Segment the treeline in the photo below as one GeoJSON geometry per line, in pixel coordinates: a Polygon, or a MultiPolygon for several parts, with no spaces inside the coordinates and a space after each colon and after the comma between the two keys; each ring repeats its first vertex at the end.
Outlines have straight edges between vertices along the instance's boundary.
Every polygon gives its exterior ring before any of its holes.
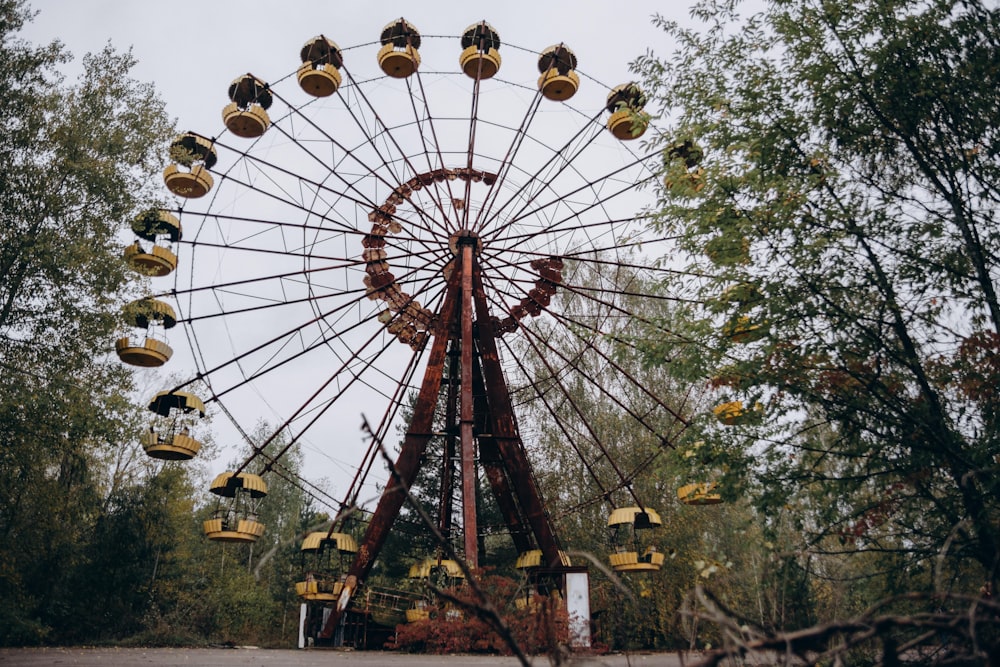
{"type": "Polygon", "coordinates": [[[254,547],[210,544],[201,535],[201,522],[212,510],[203,467],[148,460],[136,441],[149,420],[139,405],[150,398],[140,378],[117,360],[111,349],[123,326],[120,308],[148,288],[122,262],[121,233],[138,213],[156,204],[162,190],[159,173],[174,127],[153,87],[131,79],[132,56],[109,49],[83,57],[83,73],[76,82],[66,82],[58,70],[71,56],[57,43],[37,47],[17,37],[30,12],[21,1],[0,1],[0,124],[4,129],[0,183],[0,588],[0,645],[110,641],[201,642],[209,641],[280,642],[294,635],[293,589],[299,522],[309,522],[300,496],[274,485],[267,537],[254,547]]]}

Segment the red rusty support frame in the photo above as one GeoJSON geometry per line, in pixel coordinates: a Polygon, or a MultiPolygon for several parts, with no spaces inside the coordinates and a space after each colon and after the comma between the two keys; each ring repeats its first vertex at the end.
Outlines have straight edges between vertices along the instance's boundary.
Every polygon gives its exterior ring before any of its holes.
{"type": "Polygon", "coordinates": [[[534,548],[531,533],[513,494],[500,451],[493,434],[496,430],[496,421],[493,417],[483,379],[480,361],[477,354],[474,370],[474,391],[477,416],[481,415],[485,418],[481,428],[487,429],[478,436],[481,464],[517,551],[521,554],[534,548]]]}
{"type": "Polygon", "coordinates": [[[472,369],[473,349],[473,274],[475,262],[474,256],[476,237],[461,237],[458,242],[461,253],[462,280],[461,285],[461,331],[460,437],[464,548],[464,557],[470,569],[478,570],[478,523],[477,518],[475,449],[472,369]]]}
{"type": "MultiPolygon", "coordinates": [[[[433,436],[434,417],[440,397],[448,348],[457,337],[459,344],[459,439],[462,480],[465,559],[471,569],[478,569],[478,543],[476,489],[476,417],[480,428],[490,431],[479,435],[485,473],[519,552],[532,548],[529,532],[542,552],[545,566],[559,569],[562,565],[559,545],[533,475],[518,429],[497,349],[496,332],[492,323],[476,253],[477,236],[460,234],[457,238],[461,271],[453,271],[439,316],[427,365],[410,424],[396,462],[348,573],[338,608],[330,616],[320,636],[325,639],[331,638],[354,591],[369,573],[407,496],[401,489],[413,486],[428,442],[433,436]]],[[[454,393],[454,363],[449,366],[449,393],[454,393]]],[[[449,397],[449,413],[454,420],[453,396],[449,397]]]]}
{"type": "Polygon", "coordinates": [[[490,317],[481,275],[475,271],[473,278],[473,297],[476,309],[479,349],[491,414],[495,427],[493,435],[519,504],[529,524],[543,555],[545,566],[558,567],[562,566],[559,545],[531,470],[517,427],[509,392],[500,363],[496,342],[496,333],[490,317]]]}

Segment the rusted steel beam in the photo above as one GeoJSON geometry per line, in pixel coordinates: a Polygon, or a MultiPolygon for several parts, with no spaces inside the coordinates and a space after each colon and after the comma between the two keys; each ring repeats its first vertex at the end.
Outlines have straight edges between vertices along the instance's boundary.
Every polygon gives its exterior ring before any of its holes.
{"type": "Polygon", "coordinates": [[[500,452],[503,464],[511,480],[514,492],[531,528],[538,546],[542,551],[545,564],[550,567],[557,567],[561,565],[558,543],[529,464],[517,427],[508,389],[503,375],[496,344],[496,334],[490,319],[488,305],[481,277],[477,272],[473,274],[473,297],[475,304],[480,355],[490,408],[495,424],[494,437],[500,452]]]}
{"type": "Polygon", "coordinates": [[[478,570],[478,528],[476,498],[475,442],[473,435],[474,418],[472,390],[473,316],[473,272],[479,269],[475,262],[475,238],[459,238],[459,246],[461,253],[462,284],[461,295],[461,344],[460,429],[461,474],[463,509],[464,557],[470,569],[478,570]]]}
{"type": "Polygon", "coordinates": [[[451,322],[461,295],[461,286],[457,274],[449,284],[439,319],[439,327],[435,334],[410,426],[406,434],[397,460],[350,568],[338,608],[331,614],[320,636],[325,639],[332,637],[347,602],[361,581],[365,579],[382,547],[406,497],[404,490],[411,487],[418,471],[428,442],[432,436],[433,420],[441,385],[451,322]]]}

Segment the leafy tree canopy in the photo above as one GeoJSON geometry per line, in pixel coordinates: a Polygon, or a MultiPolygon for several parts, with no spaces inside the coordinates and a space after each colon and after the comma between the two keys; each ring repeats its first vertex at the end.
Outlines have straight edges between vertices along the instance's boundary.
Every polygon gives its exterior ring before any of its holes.
{"type": "Polygon", "coordinates": [[[10,602],[0,614],[0,641],[34,641],[44,635],[46,626],[64,617],[67,606],[61,601],[74,565],[89,557],[78,546],[87,537],[106,491],[95,463],[108,449],[134,440],[136,412],[125,398],[131,387],[131,373],[109,354],[119,323],[119,308],[132,290],[117,236],[131,217],[154,202],[154,180],[172,125],[152,87],[128,78],[134,59],[109,47],[83,58],[83,73],[77,82],[67,85],[58,70],[70,58],[59,43],[34,47],[16,35],[30,16],[22,2],[0,0],[0,86],[4,99],[0,114],[4,135],[0,151],[0,317],[0,597],[10,602]]]}
{"type": "Polygon", "coordinates": [[[693,9],[704,31],[657,19],[681,47],[668,59],[649,53],[635,64],[671,126],[662,138],[664,176],[658,225],[665,234],[679,235],[689,274],[698,278],[669,286],[700,300],[700,341],[679,351],[649,345],[653,361],[671,355],[692,381],[708,381],[720,402],[739,400],[745,412],[757,408],[765,418],[724,425],[707,413],[702,420],[708,443],[769,515],[798,507],[797,525],[814,553],[863,550],[901,554],[893,567],[913,568],[903,586],[926,587],[952,582],[967,592],[995,578],[1000,546],[997,463],[1000,306],[995,290],[1000,242],[997,227],[1000,112],[995,95],[1000,79],[1000,11],[981,1],[770,0],[755,16],[741,18],[739,1],[705,0],[693,9]],[[935,581],[927,574],[931,559],[941,555],[935,581]]]}

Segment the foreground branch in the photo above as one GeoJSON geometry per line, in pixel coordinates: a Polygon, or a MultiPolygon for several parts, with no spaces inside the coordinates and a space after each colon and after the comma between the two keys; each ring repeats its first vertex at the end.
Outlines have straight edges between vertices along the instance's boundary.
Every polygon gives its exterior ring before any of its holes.
{"type": "Polygon", "coordinates": [[[894,667],[904,664],[946,666],[1000,665],[1000,606],[990,598],[965,595],[911,593],[886,599],[855,618],[827,623],[789,632],[769,632],[751,624],[728,608],[706,589],[698,586],[693,592],[701,608],[689,613],[692,617],[709,621],[719,628],[724,639],[723,647],[706,653],[693,667],[716,667],[728,659],[763,653],[773,656],[776,665],[856,665],[860,654],[865,654],[865,664],[894,667]],[[887,609],[897,606],[912,608],[922,606],[932,610],[907,613],[889,613],[887,609]]]}

